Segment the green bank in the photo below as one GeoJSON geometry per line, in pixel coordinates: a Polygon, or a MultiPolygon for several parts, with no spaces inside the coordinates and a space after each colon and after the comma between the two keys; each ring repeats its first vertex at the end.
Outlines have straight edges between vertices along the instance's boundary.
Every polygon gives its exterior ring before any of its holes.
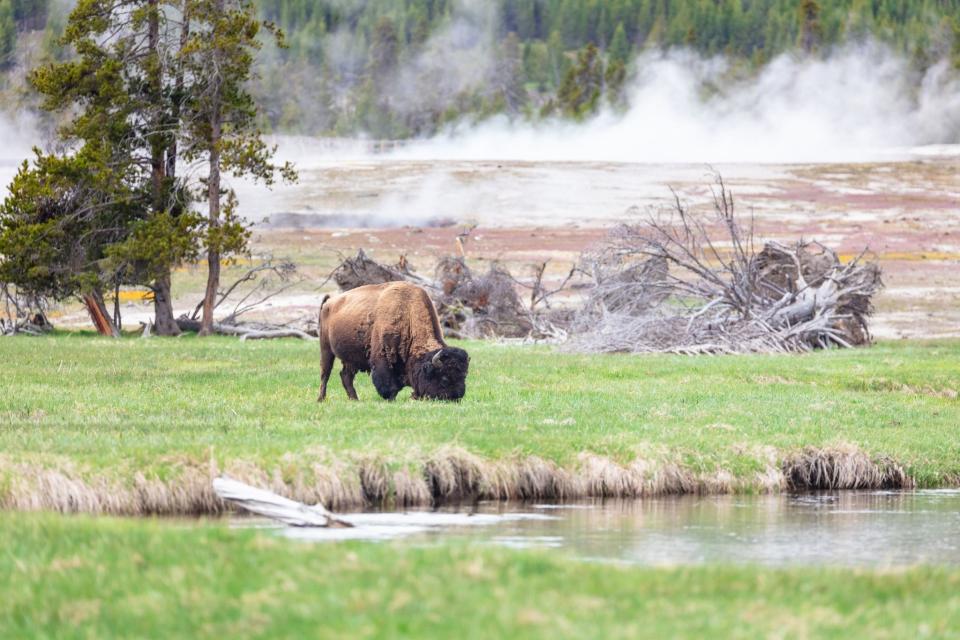
{"type": "Polygon", "coordinates": [[[215,525],[43,515],[8,514],[0,516],[0,573],[8,578],[0,582],[0,636],[5,638],[80,637],[426,637],[673,638],[832,637],[855,638],[955,637],[960,627],[960,571],[924,566],[897,570],[770,569],[718,566],[646,569],[577,562],[561,556],[461,544],[445,544],[423,547],[362,543],[305,544],[281,539],[267,533],[215,525]]]}
{"type": "Polygon", "coordinates": [[[68,508],[94,495],[129,493],[122,501],[192,483],[195,492],[209,485],[210,475],[223,472],[336,504],[401,497],[412,503],[446,492],[463,497],[500,497],[494,484],[516,485],[520,497],[537,474],[573,494],[616,495],[618,484],[647,483],[632,493],[681,490],[751,491],[784,488],[780,471],[788,457],[811,447],[875,461],[894,461],[919,487],[955,484],[960,476],[960,399],[960,341],[883,343],[869,349],[829,351],[805,355],[697,357],[568,354],[553,348],[466,342],[472,360],[466,399],[459,404],[411,401],[406,391],[392,404],[378,398],[366,375],[357,379],[361,402],[351,403],[337,384],[325,404],[317,404],[318,346],[300,341],[243,342],[229,338],[103,339],[77,333],[39,338],[8,338],[0,341],[3,376],[0,413],[0,498],[7,508],[30,508],[29,496],[61,485],[67,496],[34,506],[108,512],[166,511],[161,502],[136,509],[108,505],[68,508]],[[29,479],[46,470],[45,490],[29,479]]]}

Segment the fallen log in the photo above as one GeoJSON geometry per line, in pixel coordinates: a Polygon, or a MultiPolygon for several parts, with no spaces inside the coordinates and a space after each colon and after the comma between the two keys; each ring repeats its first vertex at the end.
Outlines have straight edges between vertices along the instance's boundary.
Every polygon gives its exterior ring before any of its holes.
{"type": "Polygon", "coordinates": [[[353,524],[342,519],[319,503],[311,506],[285,498],[272,492],[254,487],[227,477],[220,477],[213,480],[213,489],[219,498],[246,511],[297,527],[353,527],[353,524]]]}
{"type": "MultiPolygon", "coordinates": [[[[314,341],[315,337],[304,331],[298,329],[283,327],[273,328],[261,326],[249,326],[220,323],[213,323],[212,330],[214,334],[219,335],[238,336],[242,340],[270,339],[295,337],[300,339],[314,341]]],[[[201,324],[199,320],[195,320],[186,316],[182,316],[177,319],[177,324],[181,331],[199,332],[201,324]]]]}
{"type": "Polygon", "coordinates": [[[240,341],[265,339],[288,338],[293,337],[311,341],[318,339],[306,332],[296,329],[278,329],[276,330],[254,330],[241,335],[240,341]]]}

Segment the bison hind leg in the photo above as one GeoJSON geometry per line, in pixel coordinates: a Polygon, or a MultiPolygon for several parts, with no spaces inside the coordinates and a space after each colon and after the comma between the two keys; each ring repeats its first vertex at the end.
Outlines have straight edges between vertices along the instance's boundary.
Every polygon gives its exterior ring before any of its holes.
{"type": "Polygon", "coordinates": [[[333,368],[335,356],[331,349],[321,340],[321,383],[319,393],[317,398],[318,402],[322,402],[326,399],[328,382],[330,376],[333,368]]]}
{"type": "Polygon", "coordinates": [[[371,376],[373,384],[381,397],[388,400],[394,400],[399,392],[403,387],[402,377],[390,367],[387,361],[375,362],[371,368],[371,376]]]}
{"type": "Polygon", "coordinates": [[[348,397],[352,400],[358,400],[358,396],[353,384],[357,369],[345,362],[340,374],[342,383],[347,393],[348,397]]]}

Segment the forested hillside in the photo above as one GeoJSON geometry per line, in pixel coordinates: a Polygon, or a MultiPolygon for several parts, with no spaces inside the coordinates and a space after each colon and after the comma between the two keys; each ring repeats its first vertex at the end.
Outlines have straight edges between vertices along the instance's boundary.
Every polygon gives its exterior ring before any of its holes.
{"type": "MultiPolygon", "coordinates": [[[[838,44],[870,38],[886,43],[920,69],[945,59],[960,60],[960,0],[644,0],[379,0],[373,3],[350,0],[257,0],[262,17],[279,25],[286,35],[287,48],[266,47],[262,52],[254,91],[265,108],[264,126],[271,130],[311,134],[350,135],[362,132],[381,139],[428,135],[449,122],[501,114],[532,119],[552,114],[581,119],[604,105],[623,107],[627,98],[623,88],[643,51],[680,47],[689,48],[705,56],[724,55],[734,61],[734,72],[747,73],[787,50],[804,55],[825,55],[838,44]]],[[[9,105],[26,99],[16,80],[23,67],[50,57],[68,55],[56,43],[70,2],[53,0],[0,0],[0,67],[5,68],[4,99],[9,105]]]]}

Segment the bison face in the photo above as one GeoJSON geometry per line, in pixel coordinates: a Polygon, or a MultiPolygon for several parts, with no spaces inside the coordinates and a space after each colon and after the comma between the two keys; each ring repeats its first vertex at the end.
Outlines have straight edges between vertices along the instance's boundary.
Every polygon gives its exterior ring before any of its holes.
{"type": "Polygon", "coordinates": [[[454,347],[445,347],[424,355],[414,368],[413,382],[414,398],[459,401],[465,394],[465,380],[468,372],[469,356],[465,350],[454,347]]]}

